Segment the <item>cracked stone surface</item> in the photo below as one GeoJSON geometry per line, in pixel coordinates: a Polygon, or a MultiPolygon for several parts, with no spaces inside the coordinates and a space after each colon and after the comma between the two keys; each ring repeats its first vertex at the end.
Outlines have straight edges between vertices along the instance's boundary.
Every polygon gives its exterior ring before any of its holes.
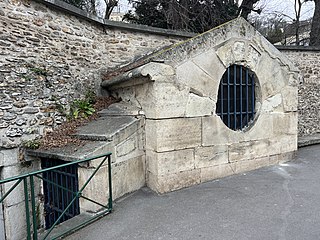
{"type": "Polygon", "coordinates": [[[116,202],[114,212],[93,224],[66,238],[67,240],[82,239],[109,239],[126,240],[137,239],[141,240],[164,239],[201,239],[246,240],[250,239],[269,240],[287,240],[300,239],[309,240],[320,239],[320,200],[320,145],[315,145],[308,147],[300,148],[296,160],[287,163],[221,179],[167,194],[159,196],[152,192],[147,188],[140,190],[125,198],[116,202]]]}

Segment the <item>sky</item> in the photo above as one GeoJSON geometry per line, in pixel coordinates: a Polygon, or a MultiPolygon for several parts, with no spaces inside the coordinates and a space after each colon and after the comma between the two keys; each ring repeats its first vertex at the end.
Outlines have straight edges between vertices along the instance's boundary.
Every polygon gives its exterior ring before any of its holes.
{"type": "MultiPolygon", "coordinates": [[[[120,12],[127,12],[131,7],[127,0],[119,0],[118,7],[120,10],[120,12]]],[[[118,10],[117,8],[116,10],[118,10]]]]}
{"type": "MultiPolygon", "coordinates": [[[[285,18],[287,19],[285,20],[291,21],[295,18],[294,5],[295,0],[260,0],[257,7],[262,7],[262,16],[269,16],[275,13],[283,13],[284,16],[289,16],[285,18]]],[[[301,20],[310,19],[313,15],[314,9],[314,5],[313,1],[310,1],[303,4],[301,14],[301,20]]]]}

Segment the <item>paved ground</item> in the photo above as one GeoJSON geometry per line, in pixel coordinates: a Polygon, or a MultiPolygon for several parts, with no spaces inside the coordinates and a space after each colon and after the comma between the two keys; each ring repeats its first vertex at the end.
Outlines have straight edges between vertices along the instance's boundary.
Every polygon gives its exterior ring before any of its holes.
{"type": "Polygon", "coordinates": [[[66,238],[68,240],[126,240],[134,239],[145,240],[161,239],[166,240],[194,240],[198,239],[231,240],[246,240],[250,239],[259,240],[320,240],[320,144],[299,149],[297,159],[287,164],[265,168],[244,174],[229,177],[160,196],[155,195],[147,189],[143,189],[116,203],[114,212],[93,224],[66,238]]]}

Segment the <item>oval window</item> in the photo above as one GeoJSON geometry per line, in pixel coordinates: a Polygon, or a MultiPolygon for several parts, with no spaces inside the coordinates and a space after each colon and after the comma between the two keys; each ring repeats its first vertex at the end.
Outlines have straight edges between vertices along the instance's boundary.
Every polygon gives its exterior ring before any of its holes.
{"type": "Polygon", "coordinates": [[[256,77],[253,71],[241,65],[231,65],[225,72],[222,77],[219,88],[218,97],[216,108],[216,113],[222,120],[226,126],[233,130],[242,130],[249,126],[253,122],[256,112],[255,108],[256,102],[256,94],[255,90],[256,84],[256,77]]]}

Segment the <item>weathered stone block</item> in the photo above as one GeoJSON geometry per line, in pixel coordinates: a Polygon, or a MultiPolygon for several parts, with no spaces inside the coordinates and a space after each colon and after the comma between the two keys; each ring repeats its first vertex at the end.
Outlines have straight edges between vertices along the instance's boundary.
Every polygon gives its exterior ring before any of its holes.
{"type": "Polygon", "coordinates": [[[4,165],[4,152],[3,154],[0,150],[0,167],[3,167],[4,165]]]}
{"type": "Polygon", "coordinates": [[[158,162],[157,153],[152,150],[146,150],[146,172],[149,172],[155,175],[156,177],[158,174],[158,162]]]}
{"type": "Polygon", "coordinates": [[[273,129],[273,118],[267,113],[260,112],[254,121],[253,125],[246,131],[244,132],[238,133],[243,135],[245,141],[252,141],[256,140],[269,138],[274,136],[273,129]]]}
{"type": "Polygon", "coordinates": [[[141,105],[144,112],[145,112],[146,118],[164,118],[183,117],[185,113],[185,107],[188,101],[189,88],[183,85],[175,85],[171,83],[154,82],[154,83],[143,86],[139,86],[136,90],[136,97],[141,105]]]}
{"type": "Polygon", "coordinates": [[[297,113],[296,112],[292,112],[290,113],[272,113],[271,115],[273,119],[273,126],[274,134],[277,135],[281,135],[285,134],[292,135],[296,135],[298,130],[297,131],[298,121],[297,113]]]}
{"type": "Polygon", "coordinates": [[[293,160],[293,158],[294,160],[297,154],[297,151],[293,151],[291,152],[284,152],[280,154],[279,155],[278,157],[279,163],[282,163],[293,160]]]}
{"type": "Polygon", "coordinates": [[[189,96],[188,102],[186,106],[186,111],[185,116],[188,117],[207,116],[211,115],[215,108],[216,102],[209,98],[205,97],[201,97],[197,95],[190,93],[189,96]]]}
{"type": "MultiPolygon", "coordinates": [[[[16,165],[3,167],[1,174],[3,179],[10,178],[34,171],[40,169],[39,163],[35,161],[28,167],[23,167],[19,164],[16,165]]],[[[4,202],[4,206],[6,207],[10,207],[18,204],[22,202],[24,202],[25,197],[24,192],[24,186],[23,181],[17,185],[9,195],[5,198],[4,202]]],[[[34,178],[34,182],[35,182],[34,188],[35,194],[36,196],[41,193],[41,189],[42,183],[40,179],[36,178],[34,178]]],[[[8,192],[11,188],[17,181],[12,181],[2,185],[2,189],[3,193],[4,193],[8,192]]],[[[30,185],[28,182],[28,190],[27,190],[30,194],[30,185]]],[[[29,183],[29,178],[28,181],[29,183]]]]}
{"type": "Polygon", "coordinates": [[[116,146],[116,155],[117,157],[121,157],[129,154],[135,150],[136,150],[137,146],[138,143],[137,138],[133,137],[128,138],[128,139],[121,143],[116,146]]]}
{"type": "Polygon", "coordinates": [[[258,77],[259,83],[260,81],[262,99],[265,99],[273,96],[280,93],[283,88],[288,85],[288,83],[290,76],[286,68],[282,67],[278,61],[274,61],[274,59],[271,59],[269,55],[263,54],[262,53],[261,59],[257,67],[256,73],[258,77]]]}
{"type": "Polygon", "coordinates": [[[267,157],[253,158],[246,161],[235,162],[233,166],[234,168],[235,173],[240,173],[254,170],[265,166],[269,166],[270,165],[269,156],[265,156],[267,157]]]}
{"type": "Polygon", "coordinates": [[[196,147],[201,145],[201,118],[178,118],[176,119],[152,120],[146,120],[146,149],[153,150],[158,152],[176,150],[188,148],[196,147]]]}
{"type": "Polygon", "coordinates": [[[168,80],[168,76],[173,76],[175,73],[175,71],[173,67],[169,65],[161,63],[151,62],[141,67],[141,74],[144,76],[150,76],[151,80],[156,81],[166,81],[168,80]]]}
{"type": "Polygon", "coordinates": [[[222,165],[228,163],[228,146],[226,145],[217,145],[219,146],[202,147],[196,148],[195,153],[195,167],[198,168],[205,168],[218,165],[222,165]]]}
{"type": "Polygon", "coordinates": [[[195,90],[200,95],[214,98],[216,95],[217,91],[216,87],[219,82],[220,82],[220,78],[218,79],[214,79],[207,73],[192,61],[188,61],[184,63],[177,67],[176,72],[176,81],[179,83],[189,87],[195,90]]]}
{"type": "Polygon", "coordinates": [[[257,50],[257,48],[251,45],[249,45],[248,48],[248,53],[247,58],[246,60],[249,67],[254,71],[255,71],[256,67],[259,63],[261,55],[260,51],[257,50]]]}
{"type": "Polygon", "coordinates": [[[242,132],[238,131],[234,131],[228,128],[223,122],[219,116],[215,115],[214,116],[208,117],[203,117],[202,120],[202,146],[222,145],[240,142],[240,141],[244,141],[246,135],[242,132]]]}
{"type": "Polygon", "coordinates": [[[279,94],[277,94],[264,100],[262,103],[261,110],[261,112],[272,112],[276,111],[279,112],[283,112],[283,95],[279,94]]]}
{"type": "Polygon", "coordinates": [[[282,93],[284,111],[287,112],[293,111],[297,111],[298,92],[298,89],[295,87],[287,87],[283,89],[282,90],[281,95],[282,93]]]}
{"type": "Polygon", "coordinates": [[[153,174],[149,172],[148,175],[148,186],[153,190],[161,194],[164,193],[174,191],[183,188],[198,184],[201,182],[200,179],[200,169],[192,169],[194,170],[185,171],[177,173],[159,176],[153,174]]]}
{"type": "Polygon", "coordinates": [[[261,140],[251,141],[238,143],[236,144],[231,144],[229,147],[229,162],[235,162],[254,159],[263,157],[268,156],[269,156],[269,148],[270,144],[268,139],[263,139],[261,140]]]}
{"type": "Polygon", "coordinates": [[[222,76],[225,71],[225,68],[222,63],[217,56],[216,53],[215,49],[211,49],[203,53],[198,55],[193,58],[192,59],[192,63],[193,62],[206,73],[215,81],[211,83],[214,90],[211,93],[208,88],[206,91],[208,95],[209,96],[213,97],[217,96],[218,87],[222,76]]]}
{"type": "Polygon", "coordinates": [[[229,139],[228,135],[229,129],[225,126],[220,118],[221,117],[214,115],[216,116],[207,117],[203,117],[202,120],[202,144],[203,146],[222,145],[228,143],[229,143],[229,139]]]}
{"type": "MultiPolygon", "coordinates": [[[[139,189],[140,188],[145,185],[145,159],[144,155],[139,157],[133,158],[127,161],[124,161],[112,164],[111,170],[112,174],[112,189],[113,199],[117,199],[127,193],[129,193],[139,189]]],[[[109,195],[108,174],[108,167],[102,167],[93,178],[85,189],[84,192],[84,196],[91,198],[94,200],[103,204],[107,204],[109,195]]],[[[95,168],[87,168],[83,167],[78,169],[79,177],[79,189],[85,182],[90,176],[94,172],[95,168]]],[[[99,206],[84,199],[80,199],[80,206],[82,210],[89,211],[94,211],[99,209],[99,206]]]]}
{"type": "MultiPolygon", "coordinates": [[[[109,192],[108,179],[108,167],[101,167],[88,184],[83,191],[83,196],[84,196],[102,204],[107,205],[108,201],[109,192]]],[[[95,170],[95,168],[87,168],[79,167],[78,169],[79,189],[81,188],[93,173],[95,170]]],[[[89,201],[83,198],[80,198],[80,207],[81,211],[96,211],[100,209],[100,206],[89,201]]]]}
{"type": "Polygon", "coordinates": [[[235,41],[232,48],[235,62],[242,62],[246,60],[246,55],[247,49],[246,42],[244,41],[235,41]]]}
{"type": "Polygon", "coordinates": [[[0,150],[0,163],[2,163],[3,164],[0,166],[7,166],[17,164],[19,160],[19,148],[14,148],[12,149],[4,149],[0,150]],[[2,162],[1,161],[1,155],[2,157],[2,162]]]}
{"type": "Polygon", "coordinates": [[[229,164],[224,164],[213,166],[201,168],[201,182],[205,182],[221,178],[235,174],[234,168],[233,165],[235,164],[227,163],[229,164]]]}
{"type": "Polygon", "coordinates": [[[216,52],[218,57],[219,57],[220,61],[224,64],[225,68],[226,68],[230,65],[235,62],[235,57],[233,53],[233,46],[234,42],[232,41],[230,41],[223,44],[223,45],[218,48],[216,52]]]}
{"type": "Polygon", "coordinates": [[[145,156],[142,156],[134,158],[124,162],[116,163],[112,166],[113,197],[116,199],[128,193],[132,192],[141,188],[146,184],[145,177],[145,156]]]}
{"type": "Polygon", "coordinates": [[[294,152],[288,152],[280,153],[276,155],[273,155],[269,157],[269,161],[270,165],[274,165],[285,162],[292,160],[296,157],[296,151],[292,151],[294,152]]]}
{"type": "Polygon", "coordinates": [[[147,158],[150,163],[147,170],[157,175],[165,175],[170,174],[191,170],[195,168],[194,154],[194,150],[192,149],[183,149],[185,150],[180,150],[160,153],[149,151],[148,152],[147,158]]]}
{"type": "Polygon", "coordinates": [[[278,145],[279,150],[279,154],[280,153],[294,152],[297,151],[298,145],[298,139],[296,135],[284,135],[280,136],[280,134],[278,137],[274,138],[271,139],[270,142],[272,145],[278,145]]]}
{"type": "Polygon", "coordinates": [[[24,202],[22,202],[18,204],[4,209],[4,215],[6,231],[6,235],[7,239],[13,240],[17,240],[26,239],[27,234],[26,217],[25,206],[24,202]]]}

